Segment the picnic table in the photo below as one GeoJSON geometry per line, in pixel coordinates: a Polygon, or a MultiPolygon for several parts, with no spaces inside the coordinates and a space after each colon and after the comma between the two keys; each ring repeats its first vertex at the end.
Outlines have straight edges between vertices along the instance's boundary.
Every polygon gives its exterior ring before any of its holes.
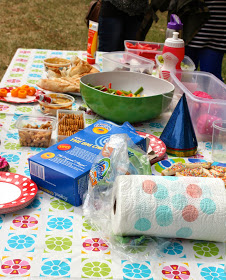
{"type": "MultiPolygon", "coordinates": [[[[80,279],[84,278],[99,279],[144,279],[165,280],[170,279],[209,280],[226,279],[224,268],[225,248],[223,243],[175,239],[164,251],[162,257],[153,260],[133,261],[123,258],[108,246],[97,230],[93,229],[84,216],[81,207],[75,207],[42,191],[38,191],[36,198],[29,206],[15,213],[5,214],[0,215],[0,277],[21,277],[26,276],[30,279],[44,279],[41,277],[80,279]],[[21,227],[25,219],[27,227],[21,227]]],[[[14,125],[19,116],[23,114],[36,114],[39,109],[37,103],[29,104],[17,104],[0,102],[0,156],[5,157],[11,166],[9,171],[30,177],[28,162],[28,158],[43,150],[43,148],[31,147],[20,147],[18,133],[14,125]]],[[[58,56],[69,59],[76,54],[82,59],[86,59],[86,52],[80,51],[67,51],[36,49],[18,49],[15,54],[1,82],[0,87],[19,86],[25,84],[32,86],[42,77],[44,69],[43,59],[50,56],[58,56]]],[[[142,123],[136,126],[136,130],[159,136],[164,128],[160,118],[149,122],[142,123]]],[[[198,155],[192,158],[186,159],[186,161],[211,160],[211,143],[206,143],[199,143],[198,155]]],[[[153,174],[159,174],[164,167],[177,161],[179,159],[165,157],[164,161],[152,165],[153,174]]],[[[100,117],[95,114],[86,114],[86,126],[96,122],[100,117]]],[[[84,105],[81,96],[75,96],[75,102],[72,109],[77,110],[80,105],[84,105]]],[[[97,52],[97,63],[102,67],[102,54],[97,52]]]]}

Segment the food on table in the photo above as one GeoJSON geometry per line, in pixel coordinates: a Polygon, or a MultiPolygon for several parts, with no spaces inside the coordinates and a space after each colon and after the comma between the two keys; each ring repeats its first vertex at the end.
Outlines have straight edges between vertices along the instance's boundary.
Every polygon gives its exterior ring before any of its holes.
{"type": "Polygon", "coordinates": [[[162,47],[159,45],[160,46],[156,45],[152,44],[154,45],[152,46],[149,44],[142,43],[136,42],[135,44],[129,43],[131,42],[126,42],[126,47],[130,49],[138,49],[151,51],[155,51],[160,49],[162,47]]]}
{"type": "Polygon", "coordinates": [[[45,99],[43,100],[38,100],[40,106],[40,110],[45,114],[56,116],[57,110],[60,109],[70,110],[72,109],[72,105],[74,101],[74,99],[72,96],[64,94],[56,93],[50,93],[45,95],[45,99]],[[51,102],[46,102],[49,97],[50,101],[51,102]]]}
{"type": "Polygon", "coordinates": [[[18,91],[18,98],[26,98],[27,94],[27,91],[22,89],[21,89],[19,90],[18,91]]]}
{"type": "Polygon", "coordinates": [[[51,140],[52,129],[52,125],[50,121],[49,121],[44,124],[39,125],[41,126],[28,124],[23,126],[22,129],[19,130],[20,144],[21,146],[25,146],[44,147],[49,147],[49,144],[51,140]]]}
{"type": "Polygon", "coordinates": [[[168,168],[167,168],[162,171],[161,175],[166,176],[176,176],[178,177],[183,176],[202,177],[219,178],[223,180],[226,187],[226,167],[217,166],[213,166],[212,167],[211,162],[205,162],[187,163],[177,162],[172,165],[168,168]]]}
{"type": "Polygon", "coordinates": [[[132,91],[119,90],[112,89],[112,86],[110,82],[108,86],[109,87],[107,87],[103,85],[101,85],[95,86],[89,83],[87,85],[101,91],[115,95],[123,96],[128,97],[138,97],[142,96],[139,94],[143,91],[143,87],[140,87],[137,91],[136,90],[133,94],[132,91]]]}
{"type": "MultiPolygon", "coordinates": [[[[34,96],[36,92],[36,89],[33,87],[31,87],[27,85],[22,85],[21,87],[17,87],[12,89],[11,90],[10,92],[12,97],[16,97],[24,99],[28,96],[34,96]]],[[[1,90],[5,90],[7,92],[7,90],[5,89],[0,89],[0,93],[1,95],[1,90]]],[[[5,97],[6,97],[7,93],[6,93],[5,97]]]]}
{"type": "Polygon", "coordinates": [[[165,176],[177,175],[175,174],[178,172],[180,172],[186,169],[195,169],[201,167],[209,169],[211,168],[211,162],[204,162],[188,163],[184,163],[178,162],[167,168],[162,171],[162,175],[165,176]]]}
{"type": "Polygon", "coordinates": [[[64,139],[64,138],[72,135],[78,132],[79,130],[84,129],[84,121],[83,114],[78,114],[68,113],[70,114],[64,113],[59,113],[58,116],[58,141],[60,141],[64,139]]]}
{"type": "Polygon", "coordinates": [[[197,119],[197,129],[200,135],[201,134],[208,135],[212,135],[213,131],[213,122],[217,120],[219,121],[223,120],[222,119],[216,116],[211,115],[207,113],[205,114],[200,114],[200,115],[197,119]]]}
{"type": "Polygon", "coordinates": [[[47,74],[48,78],[46,79],[41,79],[37,82],[37,86],[45,90],[47,90],[55,92],[64,92],[62,93],[71,92],[80,92],[80,78],[85,75],[94,73],[99,72],[98,70],[85,61],[84,61],[77,57],[73,57],[71,61],[72,68],[66,70],[64,69],[60,70],[57,74],[53,71],[52,70],[48,70],[47,74]]]}
{"type": "Polygon", "coordinates": [[[198,97],[210,99],[214,99],[207,93],[202,91],[196,91],[192,93],[194,94],[193,95],[197,96],[198,97]]]}
{"type": "MultiPolygon", "coordinates": [[[[191,168],[186,168],[179,172],[175,172],[177,173],[174,175],[179,176],[185,176],[200,177],[200,176],[203,172],[203,168],[200,166],[201,167],[191,168]]],[[[206,177],[208,176],[204,176],[202,177],[206,177]]]]}
{"type": "Polygon", "coordinates": [[[6,89],[2,88],[0,90],[0,97],[6,97],[8,92],[6,89]]]}
{"type": "Polygon", "coordinates": [[[175,175],[177,171],[178,172],[179,172],[185,169],[186,167],[186,165],[180,162],[174,164],[168,168],[164,169],[161,174],[164,176],[168,176],[175,175]]]}
{"type": "Polygon", "coordinates": [[[53,58],[48,58],[44,60],[44,64],[46,72],[47,71],[53,71],[56,75],[61,73],[59,72],[64,69],[64,70],[68,70],[69,69],[71,65],[71,61],[67,59],[56,57],[51,57],[53,58]]]}
{"type": "Polygon", "coordinates": [[[9,164],[6,160],[5,158],[0,156],[0,172],[4,172],[9,171],[10,166],[9,165],[9,164]]]}
{"type": "Polygon", "coordinates": [[[209,169],[211,168],[211,164],[213,163],[209,162],[196,162],[194,163],[187,163],[185,164],[187,168],[194,168],[201,167],[209,169]]]}
{"type": "Polygon", "coordinates": [[[67,98],[63,97],[54,97],[56,98],[52,98],[52,104],[62,104],[71,102],[72,101],[67,98]]]}

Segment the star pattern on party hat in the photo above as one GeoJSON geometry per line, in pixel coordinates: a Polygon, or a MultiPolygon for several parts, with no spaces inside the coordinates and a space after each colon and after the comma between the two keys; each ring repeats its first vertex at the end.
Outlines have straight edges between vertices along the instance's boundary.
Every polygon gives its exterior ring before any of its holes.
{"type": "Polygon", "coordinates": [[[196,154],[198,145],[195,133],[191,119],[189,110],[185,94],[183,94],[173,112],[171,116],[160,137],[160,138],[165,144],[167,148],[167,153],[171,155],[182,157],[187,156],[191,156],[196,154]]]}

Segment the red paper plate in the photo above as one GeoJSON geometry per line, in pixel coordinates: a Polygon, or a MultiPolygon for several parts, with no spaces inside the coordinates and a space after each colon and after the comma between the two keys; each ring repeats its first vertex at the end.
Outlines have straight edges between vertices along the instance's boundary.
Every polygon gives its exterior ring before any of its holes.
{"type": "Polygon", "coordinates": [[[16,97],[12,97],[10,93],[11,90],[17,87],[5,87],[2,89],[6,89],[8,92],[7,97],[0,97],[0,101],[2,101],[10,103],[17,103],[15,104],[22,103],[32,103],[37,102],[36,97],[37,94],[44,94],[44,92],[40,90],[36,90],[36,92],[34,96],[27,96],[27,97],[23,99],[16,97]]]}
{"type": "Polygon", "coordinates": [[[157,157],[151,160],[150,163],[153,164],[163,159],[166,153],[166,146],[164,142],[162,140],[155,136],[144,132],[137,131],[138,134],[145,137],[148,137],[150,140],[149,147],[150,145],[153,151],[154,151],[157,156],[157,157]]]}
{"type": "Polygon", "coordinates": [[[0,214],[3,214],[17,211],[29,205],[34,199],[37,193],[38,189],[36,184],[32,180],[25,176],[18,174],[7,172],[0,172],[0,214]]]}

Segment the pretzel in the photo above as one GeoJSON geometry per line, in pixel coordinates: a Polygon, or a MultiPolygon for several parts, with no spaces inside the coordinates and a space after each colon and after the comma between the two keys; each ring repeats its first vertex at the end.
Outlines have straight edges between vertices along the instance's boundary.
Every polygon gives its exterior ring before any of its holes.
{"type": "MultiPolygon", "coordinates": [[[[84,129],[84,119],[82,114],[76,115],[78,114],[71,114],[63,113],[59,113],[58,117],[59,121],[58,126],[58,135],[65,136],[70,136],[78,132],[79,130],[84,129]]],[[[59,138],[62,139],[63,137],[59,138]]]]}

